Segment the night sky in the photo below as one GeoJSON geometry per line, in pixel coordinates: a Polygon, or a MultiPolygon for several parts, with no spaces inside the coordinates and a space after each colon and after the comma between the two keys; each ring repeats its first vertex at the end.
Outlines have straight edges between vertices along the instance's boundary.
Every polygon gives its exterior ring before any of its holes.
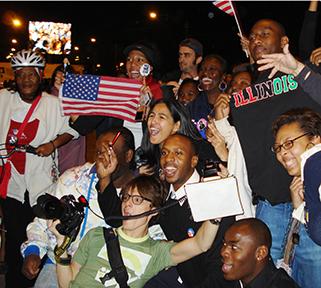
{"type": "MultiPolygon", "coordinates": [[[[58,1],[54,2],[38,1],[10,2],[0,2],[0,13],[2,21],[0,31],[2,38],[0,45],[0,56],[2,61],[10,50],[10,39],[17,38],[21,44],[17,48],[24,48],[28,39],[27,24],[29,20],[60,22],[72,23],[72,44],[80,47],[80,55],[83,60],[88,54],[98,63],[102,64],[101,74],[112,75],[116,64],[123,60],[122,50],[127,45],[143,39],[155,42],[159,48],[162,61],[160,72],[165,72],[177,68],[177,48],[180,41],[187,37],[195,37],[204,44],[204,54],[218,53],[228,60],[229,64],[238,63],[246,61],[245,55],[240,48],[235,19],[214,7],[210,1],[162,1],[156,2],[140,1],[120,2],[102,1],[81,2],[75,1],[58,1]],[[23,28],[15,29],[5,24],[4,13],[10,11],[25,20],[23,28]],[[159,19],[155,21],[148,20],[148,11],[153,9],[159,13],[159,19]],[[97,43],[93,45],[89,41],[89,37],[97,37],[97,43]]],[[[309,1],[236,1],[235,4],[243,30],[246,34],[254,22],[261,18],[274,18],[284,25],[291,42],[290,48],[294,54],[297,50],[297,45],[304,14],[309,5],[309,1]]],[[[48,60],[57,63],[61,61],[61,57],[53,56],[48,60]]],[[[320,46],[320,36],[316,44],[320,46]]],[[[319,28],[321,27],[319,18],[319,28]]]]}

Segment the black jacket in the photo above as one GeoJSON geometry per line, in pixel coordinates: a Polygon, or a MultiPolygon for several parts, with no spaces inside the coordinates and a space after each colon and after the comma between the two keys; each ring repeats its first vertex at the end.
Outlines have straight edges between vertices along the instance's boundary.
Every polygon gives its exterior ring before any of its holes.
{"type": "MultiPolygon", "coordinates": [[[[291,201],[290,196],[289,185],[292,178],[287,173],[285,169],[278,162],[274,153],[272,153],[270,148],[274,142],[272,131],[272,122],[281,114],[293,108],[300,107],[309,107],[320,113],[321,111],[321,106],[305,93],[300,85],[306,85],[309,83],[303,83],[301,75],[295,78],[291,75],[287,75],[279,73],[272,79],[266,78],[271,71],[267,71],[261,74],[255,83],[238,93],[233,95],[231,99],[231,111],[234,124],[238,134],[243,151],[249,177],[249,182],[252,189],[253,193],[265,198],[272,204],[277,204],[291,201]]],[[[313,89],[317,84],[312,81],[312,85],[304,88],[312,95],[313,89]]],[[[309,82],[314,79],[309,79],[303,82],[309,82]]],[[[320,96],[318,101],[321,102],[320,96]]]]}

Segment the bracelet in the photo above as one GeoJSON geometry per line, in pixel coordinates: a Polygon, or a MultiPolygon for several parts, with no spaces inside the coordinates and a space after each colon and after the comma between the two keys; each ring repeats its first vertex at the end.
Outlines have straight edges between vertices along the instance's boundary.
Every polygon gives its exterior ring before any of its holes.
{"type": "Polygon", "coordinates": [[[211,219],[209,220],[212,224],[216,225],[219,225],[221,223],[221,219],[211,219]]]}
{"type": "Polygon", "coordinates": [[[53,146],[55,151],[56,147],[54,143],[54,141],[51,140],[50,142],[53,146]]]}
{"type": "Polygon", "coordinates": [[[58,256],[55,256],[56,263],[61,265],[66,266],[70,265],[71,261],[71,257],[72,259],[71,255],[67,254],[69,255],[66,258],[62,258],[58,256]]]}

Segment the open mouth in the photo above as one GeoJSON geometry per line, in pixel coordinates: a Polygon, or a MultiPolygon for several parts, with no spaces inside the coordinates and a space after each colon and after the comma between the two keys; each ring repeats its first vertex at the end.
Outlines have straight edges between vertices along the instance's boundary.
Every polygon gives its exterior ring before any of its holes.
{"type": "Polygon", "coordinates": [[[177,168],[173,166],[166,166],[163,170],[164,173],[166,177],[170,177],[174,176],[177,170],[177,168]]]}
{"type": "Polygon", "coordinates": [[[223,273],[227,273],[230,272],[233,266],[234,265],[230,264],[223,263],[222,267],[222,271],[223,273]]]}
{"type": "Polygon", "coordinates": [[[140,77],[140,75],[139,71],[131,71],[130,74],[132,79],[135,79],[140,77]]]}
{"type": "Polygon", "coordinates": [[[160,130],[157,128],[151,127],[149,130],[150,136],[155,136],[159,134],[160,130]]]}
{"type": "Polygon", "coordinates": [[[213,80],[211,78],[205,77],[204,78],[203,77],[201,81],[203,85],[208,85],[212,84],[213,80]]]}

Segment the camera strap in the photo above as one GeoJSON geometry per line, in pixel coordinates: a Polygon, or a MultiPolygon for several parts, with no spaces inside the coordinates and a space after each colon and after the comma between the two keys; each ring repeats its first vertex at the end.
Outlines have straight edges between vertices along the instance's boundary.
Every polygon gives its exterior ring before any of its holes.
{"type": "Polygon", "coordinates": [[[111,268],[110,272],[105,274],[105,276],[99,278],[104,286],[106,281],[114,277],[117,282],[121,288],[129,288],[127,283],[128,279],[128,274],[121,255],[119,240],[113,229],[114,228],[109,228],[103,227],[103,231],[106,244],[107,248],[108,257],[111,268]]]}

